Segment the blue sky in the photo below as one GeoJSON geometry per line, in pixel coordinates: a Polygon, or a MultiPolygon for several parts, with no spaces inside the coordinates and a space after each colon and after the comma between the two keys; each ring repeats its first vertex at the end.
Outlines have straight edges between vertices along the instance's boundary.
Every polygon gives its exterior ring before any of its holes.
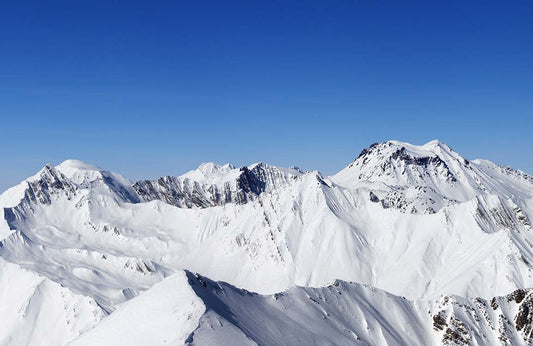
{"type": "Polygon", "coordinates": [[[39,170],[47,161],[55,165],[68,158],[77,158],[123,174],[133,179],[183,173],[206,161],[244,165],[259,161],[282,166],[294,165],[331,174],[346,166],[362,149],[372,143],[392,139],[421,144],[438,137],[468,159],[484,158],[533,173],[533,39],[533,2],[529,1],[273,1],[182,1],[154,2],[84,1],[16,2],[0,5],[0,190],[6,189],[39,170]]]}

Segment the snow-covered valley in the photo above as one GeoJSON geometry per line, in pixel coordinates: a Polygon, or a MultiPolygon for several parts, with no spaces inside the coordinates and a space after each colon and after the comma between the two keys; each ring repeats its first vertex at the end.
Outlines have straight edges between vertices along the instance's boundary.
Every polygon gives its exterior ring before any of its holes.
{"type": "Polygon", "coordinates": [[[0,308],[6,328],[0,328],[0,345],[72,345],[257,344],[365,344],[416,345],[439,344],[527,344],[532,340],[533,316],[533,231],[533,176],[483,160],[467,160],[437,140],[418,147],[395,140],[367,147],[349,166],[331,177],[315,171],[276,167],[261,163],[239,168],[208,163],[184,175],[134,182],[116,174],[80,161],[68,160],[55,167],[48,165],[32,177],[1,194],[0,203],[4,213],[0,223],[0,308]]]}

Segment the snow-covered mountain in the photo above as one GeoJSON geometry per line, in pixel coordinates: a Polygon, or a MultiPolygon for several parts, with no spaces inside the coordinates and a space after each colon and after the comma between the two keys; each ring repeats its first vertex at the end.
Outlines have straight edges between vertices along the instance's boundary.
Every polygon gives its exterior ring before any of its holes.
{"type": "Polygon", "coordinates": [[[285,169],[271,166],[261,163],[237,169],[229,164],[222,166],[212,163],[204,163],[198,168],[179,177],[167,176],[154,181],[140,181],[135,183],[133,187],[137,193],[144,201],[161,200],[175,206],[183,208],[192,208],[196,207],[203,208],[224,205],[228,203],[243,204],[255,199],[262,193],[269,193],[276,189],[284,187],[294,181],[305,172],[295,168],[285,169]]]}
{"type": "Polygon", "coordinates": [[[337,281],[322,288],[296,287],[274,295],[261,295],[243,290],[226,283],[216,282],[188,272],[178,272],[160,282],[137,298],[126,303],[94,328],[73,341],[71,345],[99,345],[106,342],[115,345],[149,344],[155,340],[157,344],[224,345],[347,345],[351,344],[374,345],[420,345],[443,344],[447,345],[466,344],[475,345],[498,344],[526,345],[533,341],[529,312],[533,305],[533,295],[531,290],[518,290],[508,295],[487,300],[481,299],[468,299],[455,296],[442,296],[434,300],[413,302],[366,285],[337,281]]]}
{"type": "MultiPolygon", "coordinates": [[[[329,178],[316,171],[274,167],[261,163],[245,167],[208,163],[179,177],[168,176],[152,181],[131,182],[122,176],[73,159],[54,167],[46,165],[39,173],[0,195],[4,216],[0,221],[0,263],[19,275],[26,294],[5,313],[13,327],[4,330],[0,344],[32,343],[32,338],[19,331],[39,325],[39,321],[20,314],[20,306],[36,297],[51,306],[64,304],[54,296],[61,292],[66,306],[76,305],[77,317],[68,316],[68,309],[36,314],[60,314],[68,326],[50,337],[49,344],[63,344],[74,339],[73,344],[116,344],[129,338],[139,344],[172,342],[198,344],[217,344],[217,339],[246,344],[343,344],[348,343],[379,344],[500,343],[528,343],[533,328],[528,287],[533,287],[533,176],[483,160],[468,161],[438,140],[419,146],[391,141],[367,147],[349,166],[329,178]],[[161,315],[161,319],[146,322],[146,316],[161,315]],[[513,303],[509,293],[522,297],[513,303]]],[[[45,309],[45,304],[27,304],[33,312],[45,309]]],[[[0,293],[6,284],[0,276],[0,293]]]]}

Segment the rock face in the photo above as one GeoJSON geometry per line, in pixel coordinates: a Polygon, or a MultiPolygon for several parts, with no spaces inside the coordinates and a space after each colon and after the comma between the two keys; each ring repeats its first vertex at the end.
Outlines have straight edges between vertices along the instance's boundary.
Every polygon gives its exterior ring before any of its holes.
{"type": "Polygon", "coordinates": [[[496,191],[500,197],[511,198],[529,188],[533,178],[525,173],[506,167],[500,167],[490,162],[481,160],[470,161],[463,158],[444,143],[435,140],[420,147],[395,141],[388,142],[372,144],[368,149],[364,149],[355,161],[332,178],[337,184],[352,189],[367,187],[372,190],[375,202],[380,202],[384,208],[394,208],[406,213],[434,213],[444,207],[468,201],[479,195],[484,195],[496,191]]]}
{"type": "Polygon", "coordinates": [[[145,201],[160,200],[172,205],[182,208],[205,208],[224,205],[230,203],[243,204],[256,199],[261,193],[285,186],[305,173],[297,169],[281,169],[261,163],[236,169],[231,165],[220,166],[211,163],[201,165],[198,170],[190,172],[180,177],[165,176],[155,181],[146,180],[137,182],[132,186],[139,196],[145,201]]]}
{"type": "Polygon", "coordinates": [[[393,182],[402,181],[414,185],[427,185],[435,179],[451,184],[457,180],[452,170],[454,166],[461,165],[465,167],[469,165],[469,162],[453,152],[449,147],[442,143],[437,141],[431,142],[421,147],[412,146],[406,143],[401,143],[393,141],[389,141],[381,144],[375,143],[368,148],[363,150],[355,161],[348,166],[353,172],[358,172],[357,180],[379,180],[387,182],[393,182]],[[450,165],[445,161],[453,161],[454,165],[450,165]]]}
{"type": "MultiPolygon", "coordinates": [[[[149,310],[139,298],[160,283],[165,287],[166,278],[187,269],[179,285],[190,285],[181,292],[196,302],[195,308],[181,304],[185,296],[152,292],[149,299],[177,299],[174,306],[187,306],[191,318],[178,315],[159,301],[169,320],[183,325],[177,343],[203,344],[229,336],[244,343],[304,343],[310,336],[327,344],[354,342],[384,344],[447,344],[528,343],[532,336],[530,288],[533,284],[533,179],[529,175],[482,160],[466,160],[438,140],[419,147],[391,140],[363,150],[357,159],[336,175],[327,178],[320,173],[274,167],[261,163],[239,168],[208,163],[184,175],[132,183],[122,176],[73,159],[54,167],[47,165],[38,174],[0,195],[3,216],[0,220],[0,260],[58,286],[73,299],[84,298],[86,315],[112,316],[128,303],[141,312],[149,310]],[[240,299],[249,303],[256,315],[282,333],[268,334],[264,326],[251,325],[252,316],[237,304],[240,299]],[[310,329],[296,323],[309,315],[310,329]]],[[[73,333],[61,334],[70,340],[100,320],[100,316],[90,323],[80,323],[73,333]]],[[[12,313],[4,318],[16,327],[20,316],[12,313]]],[[[20,327],[7,329],[6,339],[12,336],[20,327]]],[[[19,311],[20,304],[9,311],[19,311]]]]}
{"type": "Polygon", "coordinates": [[[520,289],[508,295],[487,300],[478,298],[470,300],[458,297],[444,297],[433,304],[433,329],[440,338],[440,342],[444,345],[495,344],[529,345],[533,341],[531,333],[533,325],[529,311],[532,297],[532,291],[520,289]]]}
{"type": "Polygon", "coordinates": [[[75,193],[76,187],[61,173],[55,170],[52,166],[48,164],[39,172],[40,179],[28,182],[27,188],[25,191],[25,198],[27,203],[32,203],[51,204],[53,194],[64,193],[68,198],[72,198],[75,193]]]}

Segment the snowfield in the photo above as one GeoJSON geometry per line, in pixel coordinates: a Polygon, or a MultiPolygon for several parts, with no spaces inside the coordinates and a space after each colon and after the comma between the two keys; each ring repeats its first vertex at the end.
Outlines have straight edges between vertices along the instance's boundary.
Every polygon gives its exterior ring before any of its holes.
{"type": "Polygon", "coordinates": [[[419,146],[393,141],[370,146],[338,174],[327,177],[316,171],[276,167],[261,163],[239,168],[208,163],[181,176],[133,182],[120,175],[76,160],[68,160],[55,167],[46,165],[40,172],[0,195],[0,206],[5,210],[0,222],[0,306],[4,327],[0,328],[0,345],[99,345],[232,344],[255,345],[363,344],[372,345],[485,344],[528,344],[533,341],[533,297],[528,289],[533,287],[533,176],[483,160],[467,160],[438,140],[419,146]]]}

